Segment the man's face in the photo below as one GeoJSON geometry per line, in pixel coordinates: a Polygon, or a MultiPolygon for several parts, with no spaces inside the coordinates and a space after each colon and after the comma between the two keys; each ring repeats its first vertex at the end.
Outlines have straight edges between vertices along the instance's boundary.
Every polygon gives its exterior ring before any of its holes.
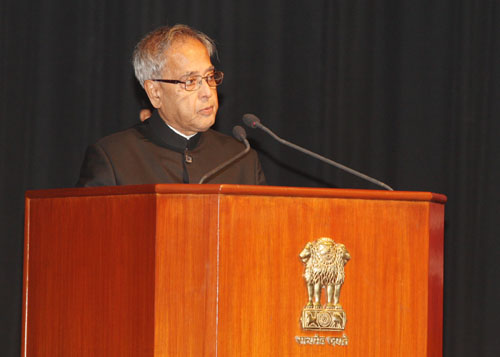
{"type": "MultiPolygon", "coordinates": [[[[158,110],[160,116],[169,125],[186,135],[190,135],[208,130],[214,124],[218,106],[218,101],[216,88],[209,87],[204,79],[200,88],[194,91],[186,91],[181,84],[174,84],[158,82],[146,81],[145,86],[152,103],[158,110]]],[[[201,42],[192,38],[184,38],[174,42],[166,52],[166,58],[165,69],[161,79],[173,79],[182,81],[193,75],[205,76],[214,70],[208,52],[201,42]]]]}

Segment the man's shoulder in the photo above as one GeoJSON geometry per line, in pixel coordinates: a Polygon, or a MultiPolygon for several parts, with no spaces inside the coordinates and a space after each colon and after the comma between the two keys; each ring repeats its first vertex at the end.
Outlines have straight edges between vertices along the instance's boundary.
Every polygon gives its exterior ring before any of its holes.
{"type": "Polygon", "coordinates": [[[129,128],[112,133],[99,139],[95,144],[106,147],[118,145],[129,144],[135,142],[144,140],[144,130],[145,124],[141,123],[129,128]]]}
{"type": "Polygon", "coordinates": [[[241,147],[243,144],[232,137],[228,135],[222,133],[213,129],[208,129],[204,134],[207,140],[218,143],[225,146],[227,145],[230,146],[241,147]]]}
{"type": "MultiPolygon", "coordinates": [[[[235,156],[245,150],[245,144],[232,137],[211,129],[204,133],[205,138],[200,146],[200,150],[205,151],[212,159],[217,158],[217,161],[221,162],[235,156]]],[[[252,149],[236,162],[229,166],[226,170],[227,176],[235,175],[232,179],[226,182],[237,182],[241,184],[265,184],[265,177],[262,171],[261,165],[256,151],[252,149]]]]}
{"type": "MultiPolygon", "coordinates": [[[[235,155],[245,149],[245,145],[233,137],[212,129],[208,129],[204,134],[204,138],[199,146],[199,150],[208,150],[212,152],[223,153],[230,156],[235,155]]],[[[247,156],[253,159],[257,159],[257,153],[252,148],[247,156]]]]}

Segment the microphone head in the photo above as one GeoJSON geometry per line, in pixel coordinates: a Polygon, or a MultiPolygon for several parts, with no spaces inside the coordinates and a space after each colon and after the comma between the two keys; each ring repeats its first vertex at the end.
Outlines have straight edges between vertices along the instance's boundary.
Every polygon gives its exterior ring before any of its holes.
{"type": "Polygon", "coordinates": [[[256,128],[260,123],[260,119],[256,116],[254,114],[250,114],[246,113],[248,114],[244,114],[242,119],[245,124],[246,125],[251,128],[256,128]]]}
{"type": "Polygon", "coordinates": [[[238,125],[236,126],[234,126],[232,132],[234,137],[239,141],[243,142],[246,138],[247,137],[246,132],[244,128],[238,125]]]}

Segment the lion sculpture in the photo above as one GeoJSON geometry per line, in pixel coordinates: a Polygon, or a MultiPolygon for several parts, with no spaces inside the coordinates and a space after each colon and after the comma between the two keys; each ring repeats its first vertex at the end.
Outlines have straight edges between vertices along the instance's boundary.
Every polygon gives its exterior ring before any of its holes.
{"type": "Polygon", "coordinates": [[[330,238],[323,237],[313,242],[309,242],[299,255],[300,258],[305,265],[305,269],[304,276],[307,287],[308,295],[308,302],[305,308],[321,308],[321,292],[323,287],[326,287],[327,297],[326,309],[343,309],[339,302],[340,290],[345,278],[344,267],[351,257],[343,244],[336,243],[330,238]]]}

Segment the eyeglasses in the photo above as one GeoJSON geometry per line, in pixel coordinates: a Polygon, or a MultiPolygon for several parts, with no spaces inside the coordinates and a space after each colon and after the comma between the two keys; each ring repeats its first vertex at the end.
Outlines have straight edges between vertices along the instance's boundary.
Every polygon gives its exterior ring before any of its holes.
{"type": "Polygon", "coordinates": [[[222,71],[215,71],[205,76],[197,75],[190,76],[184,81],[179,80],[157,79],[151,79],[154,81],[175,84],[182,84],[183,88],[187,91],[194,91],[198,90],[201,86],[204,79],[210,87],[217,87],[222,83],[224,75],[222,71]]]}

